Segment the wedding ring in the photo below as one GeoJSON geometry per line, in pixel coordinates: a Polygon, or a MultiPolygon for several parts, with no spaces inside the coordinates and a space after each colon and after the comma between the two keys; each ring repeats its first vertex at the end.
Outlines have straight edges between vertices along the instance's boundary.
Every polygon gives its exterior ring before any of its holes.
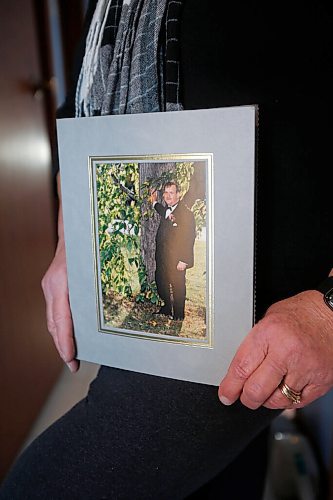
{"type": "Polygon", "coordinates": [[[293,404],[299,404],[301,401],[301,391],[296,391],[290,388],[286,383],[282,381],[279,386],[279,388],[281,392],[288,400],[292,401],[293,404]]]}

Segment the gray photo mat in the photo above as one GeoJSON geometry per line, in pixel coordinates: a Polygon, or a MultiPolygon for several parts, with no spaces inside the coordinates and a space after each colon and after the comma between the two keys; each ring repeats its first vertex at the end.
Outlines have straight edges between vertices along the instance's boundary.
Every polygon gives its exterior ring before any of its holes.
{"type": "Polygon", "coordinates": [[[129,115],[57,120],[58,138],[70,302],[73,318],[78,359],[89,361],[124,369],[195,382],[218,385],[240,343],[253,325],[254,305],[255,190],[256,180],[256,105],[215,109],[136,115],[129,115]],[[94,253],[94,235],[91,220],[91,186],[88,166],[90,157],[103,157],[165,155],[213,155],[212,211],[214,215],[213,226],[213,248],[210,253],[212,274],[212,323],[213,347],[209,347],[165,341],[161,342],[127,336],[100,333],[98,323],[98,303],[96,291],[94,253]]]}

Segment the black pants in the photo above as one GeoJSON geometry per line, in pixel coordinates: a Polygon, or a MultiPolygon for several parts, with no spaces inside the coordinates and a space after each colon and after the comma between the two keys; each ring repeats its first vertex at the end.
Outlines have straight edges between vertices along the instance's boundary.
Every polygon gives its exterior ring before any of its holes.
{"type": "Polygon", "coordinates": [[[172,310],[175,318],[180,319],[184,319],[185,304],[186,290],[185,275],[186,271],[177,271],[176,264],[173,266],[168,266],[157,261],[156,266],[155,278],[158,292],[159,295],[164,302],[166,309],[172,313],[172,310]],[[172,301],[171,298],[171,290],[172,292],[172,301]]]}
{"type": "Polygon", "coordinates": [[[92,385],[88,396],[45,432],[23,453],[12,470],[0,491],[0,500],[104,499],[127,500],[147,499],[168,500],[184,499],[199,490],[194,498],[200,498],[203,485],[215,478],[211,484],[224,485],[218,496],[202,496],[202,498],[222,498],[228,500],[237,500],[245,497],[236,493],[242,483],[246,490],[246,499],[261,500],[261,496],[244,479],[254,474],[257,480],[263,479],[259,461],[265,454],[261,448],[258,460],[248,459],[242,469],[238,464],[233,477],[228,466],[226,470],[233,483],[228,485],[227,476],[220,473],[278,413],[263,408],[255,411],[248,410],[238,403],[226,408],[218,400],[216,387],[167,379],[103,367],[92,385]]]}

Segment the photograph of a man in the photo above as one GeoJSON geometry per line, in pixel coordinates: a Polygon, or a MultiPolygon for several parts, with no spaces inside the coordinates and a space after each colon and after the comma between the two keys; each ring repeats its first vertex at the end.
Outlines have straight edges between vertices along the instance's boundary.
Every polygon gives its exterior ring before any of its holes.
{"type": "Polygon", "coordinates": [[[160,221],[156,236],[156,270],[155,277],[158,293],[164,304],[157,313],[171,317],[175,320],[183,320],[185,316],[186,282],[186,270],[194,266],[194,245],[196,233],[194,216],[192,212],[181,199],[181,195],[179,187],[176,182],[170,181],[165,184],[163,190],[163,203],[157,202],[158,194],[155,190],[151,195],[151,201],[154,208],[160,216],[160,221]]]}
{"type": "Polygon", "coordinates": [[[120,162],[112,157],[95,160],[92,170],[95,202],[94,209],[95,232],[97,298],[100,310],[100,331],[124,335],[153,337],[158,336],[162,340],[172,337],[175,342],[210,342],[211,294],[210,262],[212,258],[210,254],[211,242],[210,218],[211,182],[209,158],[176,157],[174,162],[170,154],[166,157],[154,158],[125,158],[120,162]]]}

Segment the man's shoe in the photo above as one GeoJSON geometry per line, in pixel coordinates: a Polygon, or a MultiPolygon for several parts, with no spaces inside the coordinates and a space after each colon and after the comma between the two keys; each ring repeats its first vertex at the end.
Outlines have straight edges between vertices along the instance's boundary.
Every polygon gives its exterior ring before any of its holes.
{"type": "Polygon", "coordinates": [[[153,313],[155,315],[160,315],[171,316],[171,311],[168,307],[162,306],[159,310],[153,313]]]}
{"type": "Polygon", "coordinates": [[[184,320],[184,316],[175,316],[174,314],[173,319],[173,320],[178,321],[182,321],[184,320]]]}

